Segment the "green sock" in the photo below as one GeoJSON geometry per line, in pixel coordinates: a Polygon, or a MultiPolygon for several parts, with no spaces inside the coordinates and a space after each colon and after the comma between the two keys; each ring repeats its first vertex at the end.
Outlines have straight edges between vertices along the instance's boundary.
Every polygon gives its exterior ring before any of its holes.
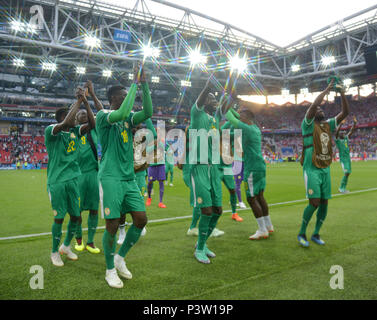
{"type": "Polygon", "coordinates": [[[198,227],[199,229],[198,241],[197,250],[203,250],[207,239],[209,226],[211,219],[212,216],[204,215],[205,214],[200,214],[200,218],[198,227]]]}
{"type": "Polygon", "coordinates": [[[317,212],[317,219],[314,232],[313,235],[318,235],[321,227],[327,215],[327,213],[328,205],[320,204],[320,205],[317,212]]]}
{"type": "Polygon", "coordinates": [[[170,182],[172,185],[173,181],[173,172],[171,172],[170,177],[170,182]]]}
{"type": "Polygon", "coordinates": [[[94,238],[96,231],[98,223],[98,214],[89,214],[88,219],[88,239],[87,243],[90,244],[94,242],[94,238]]]}
{"type": "Polygon", "coordinates": [[[230,196],[230,200],[232,212],[232,214],[236,213],[237,209],[237,197],[236,193],[232,194],[231,192],[230,196]]]}
{"type": "Polygon", "coordinates": [[[75,236],[77,239],[81,239],[82,237],[82,223],[78,223],[77,226],[75,236]]]}
{"type": "Polygon", "coordinates": [[[190,229],[192,229],[196,227],[198,222],[200,218],[201,212],[200,208],[196,207],[194,207],[193,210],[192,217],[192,221],[190,227],[190,229]]]}
{"type": "Polygon", "coordinates": [[[65,238],[64,243],[65,246],[69,246],[71,242],[71,241],[74,236],[75,235],[78,224],[78,222],[72,222],[72,220],[70,220],[67,227],[67,233],[65,238]]]}
{"type": "Polygon", "coordinates": [[[340,189],[345,190],[346,188],[346,186],[348,182],[348,176],[344,175],[341,181],[341,184],[340,189]]]}
{"type": "Polygon", "coordinates": [[[213,230],[216,226],[218,221],[221,216],[222,215],[220,215],[213,213],[211,217],[211,219],[209,225],[207,239],[209,238],[213,230]]]}
{"type": "Polygon", "coordinates": [[[140,237],[141,233],[143,229],[140,229],[134,226],[136,225],[132,224],[126,234],[126,237],[122,245],[119,250],[118,254],[124,258],[130,249],[136,244],[140,237]]]}
{"type": "Polygon", "coordinates": [[[103,235],[102,241],[104,253],[106,264],[106,268],[109,270],[114,269],[114,255],[116,247],[116,243],[115,239],[117,234],[111,235],[106,229],[103,235]]]}
{"type": "Polygon", "coordinates": [[[307,226],[309,223],[313,215],[317,208],[316,208],[310,204],[305,208],[303,215],[303,219],[301,227],[299,234],[301,235],[305,235],[307,226]]]}
{"type": "Polygon", "coordinates": [[[58,251],[58,248],[61,240],[62,230],[62,224],[58,224],[54,221],[54,222],[52,226],[52,251],[53,253],[58,251]]]}

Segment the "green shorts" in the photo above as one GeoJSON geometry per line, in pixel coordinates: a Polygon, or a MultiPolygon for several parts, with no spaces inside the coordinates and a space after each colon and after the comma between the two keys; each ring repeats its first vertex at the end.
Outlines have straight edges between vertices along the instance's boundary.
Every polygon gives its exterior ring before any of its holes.
{"type": "Polygon", "coordinates": [[[72,216],[79,217],[80,215],[80,194],[79,190],[78,177],[61,183],[49,184],[47,188],[48,193],[52,207],[54,216],[54,219],[64,219],[67,212],[72,216]]]}
{"type": "Polygon", "coordinates": [[[79,188],[80,192],[80,211],[93,210],[98,210],[99,202],[99,194],[98,175],[98,171],[92,171],[87,173],[82,173],[82,175],[78,177],[79,188]]]}
{"type": "Polygon", "coordinates": [[[191,182],[192,190],[194,201],[193,205],[200,208],[215,207],[222,207],[222,188],[220,176],[218,167],[213,165],[199,165],[193,165],[191,169],[191,182]]]}
{"type": "Polygon", "coordinates": [[[147,189],[146,180],[145,170],[144,172],[143,170],[143,174],[138,175],[137,173],[136,176],[136,182],[140,191],[144,197],[144,195],[147,189]]]}
{"type": "Polygon", "coordinates": [[[228,190],[234,190],[235,188],[235,184],[234,177],[233,173],[232,166],[228,167],[220,167],[219,169],[219,173],[221,181],[223,182],[228,190]]]}
{"type": "Polygon", "coordinates": [[[251,171],[249,175],[245,174],[244,180],[245,184],[245,189],[247,198],[254,197],[258,195],[263,191],[265,190],[266,186],[266,171],[251,171]]]}
{"type": "Polygon", "coordinates": [[[309,199],[331,199],[331,179],[329,170],[326,171],[322,169],[305,169],[304,172],[304,178],[306,190],[306,197],[309,199]]]}
{"type": "Polygon", "coordinates": [[[342,161],[340,162],[344,173],[347,174],[351,174],[352,170],[351,169],[351,160],[347,161],[342,161]]]}
{"type": "Polygon", "coordinates": [[[109,219],[113,219],[120,218],[121,214],[133,212],[145,212],[145,208],[144,199],[135,180],[123,181],[116,180],[110,179],[101,179],[99,183],[101,210],[102,218],[109,219]]]}

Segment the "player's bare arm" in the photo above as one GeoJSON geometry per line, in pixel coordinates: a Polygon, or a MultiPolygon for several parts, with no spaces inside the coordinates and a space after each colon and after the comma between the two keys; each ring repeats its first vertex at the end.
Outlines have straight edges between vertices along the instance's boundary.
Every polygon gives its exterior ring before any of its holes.
{"type": "Polygon", "coordinates": [[[355,130],[357,125],[357,121],[356,117],[353,117],[353,124],[348,134],[348,138],[350,138],[353,134],[355,130]]]}
{"type": "Polygon", "coordinates": [[[92,98],[95,106],[98,112],[99,111],[103,109],[104,109],[102,104],[97,97],[95,93],[92,81],[88,80],[83,87],[87,89],[89,94],[92,98]]]}
{"type": "Polygon", "coordinates": [[[210,92],[212,88],[212,84],[211,81],[213,77],[213,75],[211,75],[208,79],[204,88],[200,94],[197,100],[197,104],[198,108],[202,108],[204,106],[207,99],[207,97],[210,92]]]}
{"type": "Polygon", "coordinates": [[[62,131],[65,131],[75,126],[75,121],[77,112],[82,104],[82,100],[81,99],[77,99],[77,100],[71,107],[67,115],[63,121],[64,122],[59,123],[55,125],[52,131],[52,134],[55,135],[62,131]]]}
{"type": "Polygon", "coordinates": [[[341,102],[342,110],[336,117],[337,124],[340,124],[349,114],[349,103],[345,95],[345,93],[343,87],[340,92],[341,96],[341,102]]]}
{"type": "Polygon", "coordinates": [[[321,104],[324,98],[330,91],[333,86],[334,82],[334,80],[332,80],[329,84],[327,88],[317,96],[317,97],[309,108],[306,114],[306,118],[308,121],[313,119],[314,118],[317,111],[317,109],[321,104]]]}
{"type": "Polygon", "coordinates": [[[88,123],[87,124],[83,124],[80,128],[80,133],[83,135],[90,131],[91,129],[95,128],[96,123],[95,120],[94,116],[87,99],[85,94],[85,90],[82,88],[78,88],[77,93],[78,98],[82,101],[86,110],[88,119],[88,123]]]}

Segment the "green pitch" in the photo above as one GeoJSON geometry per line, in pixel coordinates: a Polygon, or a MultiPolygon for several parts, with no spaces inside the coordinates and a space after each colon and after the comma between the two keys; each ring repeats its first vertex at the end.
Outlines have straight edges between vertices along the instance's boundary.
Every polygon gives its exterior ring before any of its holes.
{"type": "MultiPolygon", "coordinates": [[[[266,198],[270,205],[270,213],[276,232],[267,240],[253,242],[247,239],[258,228],[250,209],[239,211],[245,222],[239,223],[232,221],[228,212],[220,219],[218,227],[225,231],[225,236],[209,240],[208,245],[217,255],[210,265],[201,265],[193,256],[196,238],[185,235],[191,219],[175,219],[159,222],[152,221],[191,215],[187,189],[183,184],[181,172],[175,168],[174,187],[165,186],[165,202],[167,209],[158,209],[158,184],[155,184],[155,194],[151,207],[146,210],[150,221],[147,227],[147,233],[130,252],[126,262],[135,279],[124,281],[124,289],[111,289],[105,281],[105,261],[102,253],[94,256],[87,252],[78,253],[79,261],[73,262],[62,258],[66,265],[62,268],[53,267],[50,261],[51,235],[7,240],[0,240],[0,299],[218,299],[377,299],[374,274],[377,267],[376,252],[377,190],[333,197],[329,204],[329,213],[320,234],[327,244],[322,248],[310,241],[310,249],[300,248],[296,239],[306,201],[294,202],[305,198],[304,185],[301,165],[295,164],[268,165],[266,198]],[[44,290],[32,290],[28,284],[32,276],[29,268],[34,265],[41,265],[44,271],[44,290]],[[344,290],[332,290],[329,284],[331,278],[330,269],[333,265],[340,265],[344,271],[344,290]]],[[[0,176],[0,238],[50,232],[53,216],[46,190],[46,171],[1,171],[0,176]]],[[[353,172],[350,177],[348,187],[351,192],[377,188],[377,162],[353,163],[353,172]]],[[[339,162],[332,165],[332,184],[333,194],[337,194],[342,174],[339,162]]],[[[94,242],[102,249],[103,229],[98,229],[94,242]]],[[[224,211],[230,209],[228,192],[223,190],[224,211]]],[[[314,216],[308,228],[308,236],[310,237],[315,221],[314,216]]],[[[86,228],[87,213],[83,213],[83,228],[86,228]]],[[[100,218],[99,226],[104,226],[104,221],[100,218]]],[[[66,230],[66,221],[62,230],[66,230]]]]}

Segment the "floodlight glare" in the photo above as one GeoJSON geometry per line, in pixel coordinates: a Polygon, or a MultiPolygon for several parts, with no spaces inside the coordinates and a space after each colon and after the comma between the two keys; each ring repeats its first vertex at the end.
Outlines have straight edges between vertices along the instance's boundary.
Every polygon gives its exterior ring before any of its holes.
{"type": "Polygon", "coordinates": [[[191,81],[181,80],[180,83],[182,87],[191,87],[191,81]]]}
{"type": "Polygon", "coordinates": [[[353,81],[351,80],[353,79],[348,78],[343,81],[343,85],[347,87],[351,85],[353,81]]]}
{"type": "Polygon", "coordinates": [[[301,90],[300,88],[300,93],[303,95],[305,95],[309,93],[309,89],[307,88],[302,88],[301,90]]]}
{"type": "Polygon", "coordinates": [[[291,68],[292,72],[296,72],[300,71],[301,67],[300,69],[300,65],[292,65],[291,68]]]}
{"type": "Polygon", "coordinates": [[[233,57],[232,57],[229,62],[231,70],[237,70],[239,74],[240,73],[244,72],[247,68],[247,60],[245,56],[242,58],[241,59],[238,55],[233,57]]]}
{"type": "Polygon", "coordinates": [[[326,56],[322,57],[322,64],[326,66],[327,66],[336,62],[336,60],[334,56],[326,56]]]}
{"type": "Polygon", "coordinates": [[[112,71],[108,69],[104,69],[102,75],[103,73],[103,77],[111,77],[112,75],[112,71]]]}
{"type": "Polygon", "coordinates": [[[282,88],[281,93],[283,96],[288,96],[290,92],[289,89],[283,89],[282,88]]]}
{"type": "Polygon", "coordinates": [[[94,36],[86,35],[84,39],[86,46],[90,48],[96,48],[101,46],[101,40],[94,36]]]}
{"type": "Polygon", "coordinates": [[[130,73],[128,75],[128,79],[130,80],[134,80],[134,74],[130,73]]]}
{"type": "Polygon", "coordinates": [[[207,60],[207,57],[201,54],[199,50],[194,50],[190,53],[189,58],[192,66],[194,66],[198,64],[206,64],[207,60]]]}
{"type": "Polygon", "coordinates": [[[25,65],[25,61],[22,59],[17,58],[13,59],[13,65],[17,67],[24,67],[25,65]]]}
{"type": "Polygon", "coordinates": [[[11,25],[11,29],[16,32],[19,32],[24,30],[24,23],[21,22],[16,20],[12,20],[10,24],[11,25]]]}
{"type": "Polygon", "coordinates": [[[151,81],[153,83],[159,83],[160,82],[160,78],[157,76],[152,76],[151,81]]]}
{"type": "Polygon", "coordinates": [[[76,73],[79,74],[85,74],[86,72],[86,68],[84,67],[77,67],[76,69],[76,73]]]}
{"type": "Polygon", "coordinates": [[[42,65],[42,69],[48,71],[52,71],[52,72],[56,71],[57,67],[58,66],[54,63],[48,62],[43,62],[42,65]]]}
{"type": "Polygon", "coordinates": [[[157,48],[152,47],[148,45],[147,45],[143,47],[143,52],[144,58],[151,57],[155,58],[159,57],[160,53],[160,50],[157,48]]]}

